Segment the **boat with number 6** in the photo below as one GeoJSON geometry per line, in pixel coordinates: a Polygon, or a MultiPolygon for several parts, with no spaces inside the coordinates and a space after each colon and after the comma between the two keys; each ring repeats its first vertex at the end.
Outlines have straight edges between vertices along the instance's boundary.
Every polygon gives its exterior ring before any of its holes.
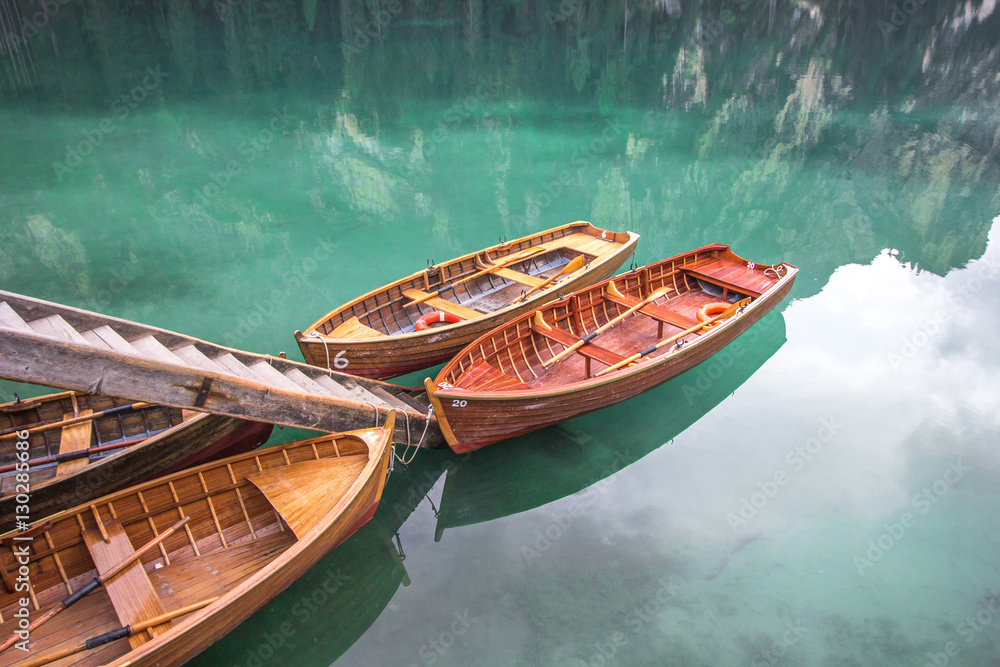
{"type": "Polygon", "coordinates": [[[396,412],[390,411],[383,426],[330,435],[265,448],[179,472],[117,492],[35,523],[28,530],[0,536],[0,634],[0,665],[39,665],[58,660],[58,664],[131,666],[176,665],[189,660],[263,606],[373,516],[386,482],[396,412]],[[19,568],[28,570],[30,596],[18,589],[19,568]],[[32,625],[24,629],[17,614],[26,608],[32,625]],[[14,646],[23,641],[28,655],[14,646]]]}
{"type": "Polygon", "coordinates": [[[733,253],[727,245],[713,244],[642,267],[584,289],[525,314],[489,332],[468,345],[441,370],[434,382],[429,378],[424,382],[445,438],[455,452],[466,452],[624,401],[690,369],[726,346],[785,298],[793,284],[798,268],[784,262],[771,266],[755,264],[733,253]]]}
{"type": "Polygon", "coordinates": [[[431,267],[374,290],[331,311],[295,337],[307,363],[371,378],[386,379],[425,368],[449,359],[471,341],[504,322],[537,308],[541,304],[614,275],[633,251],[640,236],[631,232],[616,233],[579,221],[471,253],[431,267]]]}

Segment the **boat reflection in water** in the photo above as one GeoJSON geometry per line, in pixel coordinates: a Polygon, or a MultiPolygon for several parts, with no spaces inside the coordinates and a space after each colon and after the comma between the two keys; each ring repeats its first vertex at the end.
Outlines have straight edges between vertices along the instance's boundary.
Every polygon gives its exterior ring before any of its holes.
{"type": "Polygon", "coordinates": [[[781,313],[771,312],[729,346],[699,366],[656,389],[624,403],[505,443],[501,446],[459,456],[448,450],[421,450],[409,467],[398,464],[387,484],[375,518],[293,584],[274,601],[196,659],[197,664],[233,664],[262,667],[294,654],[297,665],[328,665],[343,656],[381,616],[401,586],[410,585],[398,532],[426,498],[437,518],[434,540],[439,541],[446,529],[476,524],[531,510],[588,488],[661,447],[708,413],[752,376],[785,342],[785,325],[781,313]],[[444,474],[446,483],[438,503],[430,496],[444,474]],[[621,438],[622,424],[629,424],[629,437],[621,438]]]}
{"type": "Polygon", "coordinates": [[[736,340],[705,362],[658,388],[626,402],[504,443],[502,447],[487,447],[470,456],[454,455],[449,463],[434,538],[439,541],[445,529],[481,523],[536,508],[583,490],[638,460],[674,438],[711,411],[752,376],[785,342],[785,322],[780,312],[772,311],[736,340]],[[623,425],[628,425],[627,437],[622,437],[623,425]]]}

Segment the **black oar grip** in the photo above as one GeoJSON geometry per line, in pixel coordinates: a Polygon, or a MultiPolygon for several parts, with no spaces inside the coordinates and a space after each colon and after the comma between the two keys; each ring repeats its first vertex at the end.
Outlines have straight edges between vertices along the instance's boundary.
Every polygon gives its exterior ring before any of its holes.
{"type": "Polygon", "coordinates": [[[94,590],[101,586],[101,581],[95,578],[90,582],[85,585],[63,600],[62,603],[64,607],[68,607],[87,595],[94,590]]]}
{"type": "Polygon", "coordinates": [[[596,331],[589,334],[588,334],[581,339],[584,343],[590,342],[592,340],[599,334],[596,331]]]}
{"type": "Polygon", "coordinates": [[[449,290],[453,290],[455,289],[453,285],[449,284],[444,286],[437,290],[439,294],[445,291],[449,290]]]}
{"type": "Polygon", "coordinates": [[[655,351],[656,351],[657,347],[654,345],[652,346],[647,348],[643,350],[639,353],[639,356],[642,357],[647,355],[655,351]]]}
{"type": "Polygon", "coordinates": [[[87,649],[91,649],[117,640],[123,638],[128,638],[131,634],[131,626],[127,626],[87,639],[85,643],[87,649]]]}
{"type": "Polygon", "coordinates": [[[134,409],[132,404],[128,404],[119,406],[105,410],[101,414],[108,416],[113,415],[132,410],[134,409]]]}

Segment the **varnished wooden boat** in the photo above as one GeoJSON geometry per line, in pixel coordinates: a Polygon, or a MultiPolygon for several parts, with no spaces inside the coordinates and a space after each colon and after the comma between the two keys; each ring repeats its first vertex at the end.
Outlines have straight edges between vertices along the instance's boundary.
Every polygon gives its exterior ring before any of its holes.
{"type": "Polygon", "coordinates": [[[159,405],[131,402],[119,398],[71,391],[24,399],[0,405],[0,532],[14,528],[16,496],[27,489],[31,497],[30,517],[36,519],[117,490],[146,479],[214,459],[247,451],[263,444],[271,434],[272,425],[204,414],[159,405]],[[27,462],[17,459],[20,452],[27,452],[27,462]]]}
{"type": "Polygon", "coordinates": [[[279,445],[217,461],[141,484],[59,514],[25,532],[0,536],[0,573],[5,589],[0,596],[1,632],[6,639],[18,626],[17,609],[27,608],[34,622],[55,608],[65,610],[31,630],[27,654],[14,646],[0,654],[0,665],[27,664],[79,647],[81,642],[123,626],[140,627],[152,620],[153,626],[132,636],[79,652],[55,664],[176,665],[192,658],[266,603],[373,516],[386,481],[395,412],[390,412],[384,426],[279,445]],[[66,605],[66,598],[100,576],[109,579],[74,604],[66,605]],[[31,593],[15,592],[17,570],[26,559],[31,593]],[[108,575],[141,554],[111,579],[108,575]],[[161,624],[161,618],[181,614],[161,624]]]}
{"type": "Polygon", "coordinates": [[[600,229],[587,222],[576,222],[475,252],[428,268],[370,292],[333,310],[303,332],[294,332],[305,360],[310,364],[367,377],[385,379],[422,369],[449,359],[471,341],[495,327],[546,302],[612,276],[633,252],[639,236],[631,232],[618,233],[600,229]],[[433,317],[438,312],[453,323],[417,330],[420,319],[433,317]],[[525,293],[527,298],[514,302],[525,293]]]}
{"type": "Polygon", "coordinates": [[[789,264],[757,265],[734,254],[727,245],[713,244],[646,266],[579,291],[522,316],[476,339],[447,364],[434,381],[424,381],[446,440],[454,451],[466,452],[626,400],[668,380],[712,356],[755,323],[788,294],[798,269],[789,264]],[[700,308],[719,301],[733,306],[710,327],[697,319],[700,308]],[[564,352],[587,338],[574,352],[564,352]]]}

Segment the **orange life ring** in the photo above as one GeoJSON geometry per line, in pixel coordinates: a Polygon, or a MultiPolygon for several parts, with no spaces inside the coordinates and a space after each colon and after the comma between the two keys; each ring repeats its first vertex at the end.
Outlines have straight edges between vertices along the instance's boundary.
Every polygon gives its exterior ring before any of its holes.
{"type": "MultiPolygon", "coordinates": [[[[726,311],[732,304],[725,302],[713,302],[703,305],[697,312],[697,320],[700,322],[706,322],[718,315],[726,311]]],[[[715,326],[716,323],[709,326],[715,326]]]]}
{"type": "Polygon", "coordinates": [[[420,317],[417,321],[415,327],[415,331],[423,331],[429,329],[432,323],[457,323],[462,321],[460,317],[440,311],[434,311],[420,317]]]}

